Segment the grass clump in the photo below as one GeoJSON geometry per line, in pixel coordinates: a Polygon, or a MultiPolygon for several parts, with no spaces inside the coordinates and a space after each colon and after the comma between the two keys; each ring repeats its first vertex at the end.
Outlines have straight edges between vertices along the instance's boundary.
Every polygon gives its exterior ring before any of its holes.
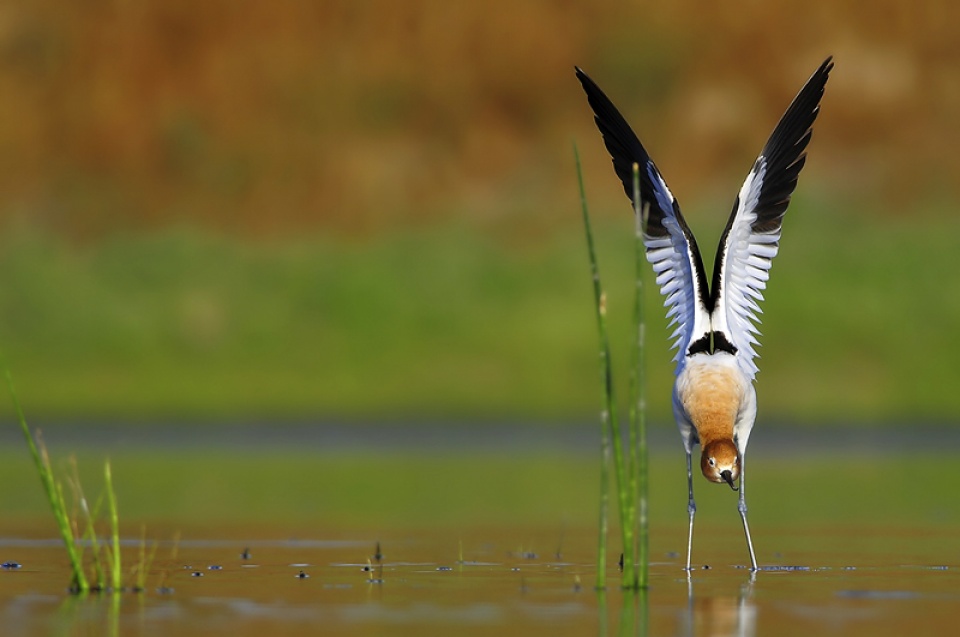
{"type": "MultiPolygon", "coordinates": [[[[20,427],[23,433],[52,511],[71,566],[70,592],[81,595],[93,591],[118,593],[124,590],[123,581],[119,529],[119,518],[110,462],[104,462],[104,492],[93,507],[89,506],[81,485],[75,461],[71,461],[73,474],[67,479],[75,502],[85,521],[85,530],[81,535],[77,532],[79,520],[69,513],[62,483],[56,480],[47,450],[39,431],[31,432],[18,399],[9,370],[4,369],[5,377],[20,427]],[[96,533],[96,522],[105,499],[111,536],[107,542],[101,542],[96,533]],[[86,545],[92,548],[92,578],[85,570],[84,561],[86,545]]],[[[134,570],[137,574],[137,583],[133,590],[140,592],[144,589],[144,579],[156,547],[147,555],[144,541],[141,546],[140,559],[134,570]]]]}
{"type": "Polygon", "coordinates": [[[83,593],[91,588],[83,567],[82,554],[73,532],[73,525],[67,510],[62,486],[54,477],[47,451],[38,432],[36,441],[30,431],[15,391],[10,371],[5,369],[5,377],[18,420],[37,470],[70,561],[72,576],[70,590],[83,593]]]}

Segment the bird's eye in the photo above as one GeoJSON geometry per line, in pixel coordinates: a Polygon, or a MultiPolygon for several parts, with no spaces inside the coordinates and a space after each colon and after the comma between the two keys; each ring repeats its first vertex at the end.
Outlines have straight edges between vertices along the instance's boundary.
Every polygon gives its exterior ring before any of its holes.
{"type": "Polygon", "coordinates": [[[708,459],[709,464],[711,467],[715,467],[716,465],[715,459],[711,457],[711,458],[708,459]]]}

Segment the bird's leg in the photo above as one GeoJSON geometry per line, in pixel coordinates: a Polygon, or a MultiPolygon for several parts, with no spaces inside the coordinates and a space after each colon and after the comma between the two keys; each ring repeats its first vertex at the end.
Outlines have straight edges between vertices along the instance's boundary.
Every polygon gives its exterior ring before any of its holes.
{"type": "MultiPolygon", "coordinates": [[[[745,499],[745,490],[744,486],[745,468],[744,454],[741,454],[740,463],[741,461],[740,483],[738,508],[743,524],[746,540],[751,562],[751,571],[756,572],[758,568],[747,519],[747,507],[745,499]]],[[[691,534],[692,532],[692,516],[691,518],[691,534]]],[[[692,502],[692,494],[691,496],[691,504],[692,502]]]]}
{"type": "Polygon", "coordinates": [[[689,573],[691,570],[691,561],[692,543],[694,524],[694,520],[696,509],[693,492],[693,481],[692,464],[691,449],[686,449],[687,476],[688,482],[688,506],[689,524],[687,548],[686,568],[684,569],[689,573]]]}

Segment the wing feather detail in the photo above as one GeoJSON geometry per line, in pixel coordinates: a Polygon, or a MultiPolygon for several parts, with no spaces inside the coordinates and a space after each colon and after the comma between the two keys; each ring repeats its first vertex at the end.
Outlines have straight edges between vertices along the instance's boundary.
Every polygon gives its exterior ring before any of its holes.
{"type": "Polygon", "coordinates": [[[664,301],[670,326],[678,325],[671,338],[678,351],[675,357],[678,373],[683,364],[690,343],[710,333],[710,319],[707,307],[709,290],[698,246],[680,210],[679,205],[637,136],[616,108],[599,87],[578,67],[575,72],[585,91],[597,125],[627,197],[633,201],[633,165],[639,166],[640,202],[633,202],[649,212],[643,236],[647,259],[652,266],[664,301]]]}

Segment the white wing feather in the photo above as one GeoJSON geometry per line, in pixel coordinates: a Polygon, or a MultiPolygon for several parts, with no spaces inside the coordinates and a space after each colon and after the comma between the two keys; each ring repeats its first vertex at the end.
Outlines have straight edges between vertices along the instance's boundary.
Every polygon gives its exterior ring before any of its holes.
{"type": "Polygon", "coordinates": [[[766,173],[766,160],[760,157],[742,187],[738,199],[738,206],[728,233],[722,267],[722,279],[713,320],[713,328],[723,332],[737,349],[737,361],[740,369],[752,380],[758,371],[755,361],[758,331],[760,309],[758,302],[763,300],[763,291],[766,287],[772,260],[778,252],[781,233],[779,224],[775,231],[764,233],[755,231],[751,228],[758,217],[756,209],[766,173]]]}
{"type": "Polygon", "coordinates": [[[675,214],[675,201],[672,194],[652,162],[647,162],[645,168],[653,185],[656,201],[663,214],[661,225],[667,231],[667,235],[655,236],[645,233],[644,238],[647,259],[653,267],[656,282],[664,299],[670,327],[677,326],[671,336],[672,346],[677,349],[674,361],[678,363],[676,372],[679,373],[685,360],[687,349],[691,341],[710,331],[710,319],[702,301],[707,291],[701,289],[697,269],[702,268],[682,224],[675,214]]]}

